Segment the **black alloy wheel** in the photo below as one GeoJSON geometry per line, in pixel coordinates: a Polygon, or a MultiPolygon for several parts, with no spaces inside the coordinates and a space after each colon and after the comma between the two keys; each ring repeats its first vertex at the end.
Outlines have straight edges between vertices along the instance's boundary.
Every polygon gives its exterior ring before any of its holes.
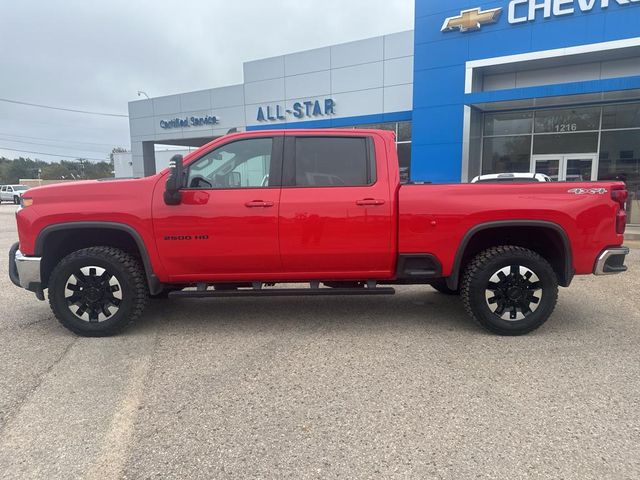
{"type": "Polygon", "coordinates": [[[557,277],[549,262],[537,253],[523,247],[506,245],[491,248],[480,253],[467,265],[462,279],[460,291],[465,308],[469,315],[487,330],[502,335],[523,335],[536,329],[546,322],[555,308],[558,292],[557,277]]]}

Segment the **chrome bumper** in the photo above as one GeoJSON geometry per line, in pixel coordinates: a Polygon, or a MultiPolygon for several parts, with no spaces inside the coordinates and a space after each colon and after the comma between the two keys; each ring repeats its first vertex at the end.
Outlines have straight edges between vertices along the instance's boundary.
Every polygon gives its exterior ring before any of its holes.
{"type": "Polygon", "coordinates": [[[625,257],[629,254],[629,248],[625,247],[621,247],[617,248],[613,248],[605,249],[599,256],[596,262],[593,273],[596,275],[610,275],[620,273],[627,271],[627,268],[624,264],[625,257]]]}
{"type": "Polygon", "coordinates": [[[22,254],[18,248],[18,242],[11,247],[9,254],[9,275],[11,280],[15,285],[37,293],[42,293],[40,273],[41,257],[29,257],[22,254]]]}

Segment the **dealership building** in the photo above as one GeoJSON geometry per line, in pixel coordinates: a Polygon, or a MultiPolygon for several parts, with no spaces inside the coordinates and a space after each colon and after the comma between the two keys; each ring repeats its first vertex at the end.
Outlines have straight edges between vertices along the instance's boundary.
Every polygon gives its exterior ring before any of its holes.
{"type": "Polygon", "coordinates": [[[414,30],[243,63],[244,83],[132,102],[129,106],[133,176],[150,175],[167,165],[154,154],[159,145],[197,147],[232,130],[266,130],[276,128],[382,128],[395,131],[402,177],[421,182],[466,182],[478,174],[512,172],[536,172],[548,174],[555,180],[626,180],[630,194],[630,222],[640,224],[640,0],[446,0],[417,0],[414,30]]]}

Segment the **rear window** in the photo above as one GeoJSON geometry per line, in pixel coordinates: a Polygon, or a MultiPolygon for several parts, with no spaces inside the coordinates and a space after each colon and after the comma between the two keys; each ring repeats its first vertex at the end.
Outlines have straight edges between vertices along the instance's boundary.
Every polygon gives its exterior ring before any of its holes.
{"type": "Polygon", "coordinates": [[[296,186],[318,187],[323,186],[360,186],[369,185],[375,182],[375,162],[373,158],[373,148],[369,148],[369,139],[362,137],[297,137],[295,144],[295,182],[296,186]]]}

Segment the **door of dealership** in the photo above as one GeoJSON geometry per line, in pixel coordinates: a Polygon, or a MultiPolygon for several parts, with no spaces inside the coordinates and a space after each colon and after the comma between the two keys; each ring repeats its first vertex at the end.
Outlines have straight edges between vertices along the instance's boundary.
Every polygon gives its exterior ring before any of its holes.
{"type": "Polygon", "coordinates": [[[532,155],[531,172],[544,174],[549,176],[554,181],[593,181],[597,180],[597,169],[598,158],[597,154],[574,154],[570,155],[532,155]]]}

